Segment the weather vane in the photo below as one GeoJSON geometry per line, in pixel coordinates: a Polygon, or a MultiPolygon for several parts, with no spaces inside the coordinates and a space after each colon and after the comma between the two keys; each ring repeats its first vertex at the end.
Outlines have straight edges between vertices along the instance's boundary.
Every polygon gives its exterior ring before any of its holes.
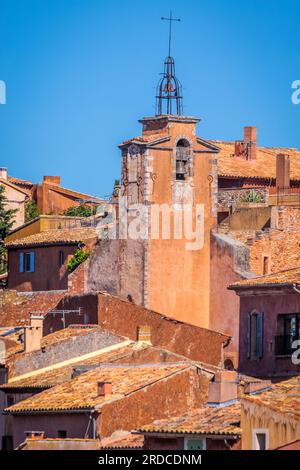
{"type": "Polygon", "coordinates": [[[164,20],[169,21],[169,49],[168,54],[170,57],[171,53],[171,48],[172,30],[172,21],[176,21],[179,22],[182,20],[179,18],[173,18],[172,15],[172,11],[170,11],[170,16],[169,18],[163,17],[161,17],[161,20],[164,20]]]}

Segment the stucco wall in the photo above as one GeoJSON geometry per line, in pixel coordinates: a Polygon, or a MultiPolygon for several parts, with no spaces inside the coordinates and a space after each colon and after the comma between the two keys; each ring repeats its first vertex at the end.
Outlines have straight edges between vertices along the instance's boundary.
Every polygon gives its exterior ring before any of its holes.
{"type": "Polygon", "coordinates": [[[253,450],[252,434],[254,429],[259,429],[266,430],[269,435],[269,449],[274,449],[280,446],[299,439],[300,433],[300,423],[289,416],[276,412],[272,409],[265,406],[257,405],[246,400],[242,400],[241,425],[243,431],[242,450],[253,450]]]}
{"type": "Polygon", "coordinates": [[[91,425],[88,427],[90,420],[90,413],[81,413],[65,414],[50,414],[15,415],[13,418],[13,431],[14,449],[23,442],[25,441],[25,431],[45,431],[46,437],[53,438],[58,437],[58,431],[63,430],[67,431],[67,438],[85,438],[83,437],[92,438],[93,429],[91,425]]]}
{"type": "Polygon", "coordinates": [[[8,289],[15,289],[21,292],[60,290],[68,289],[68,276],[67,267],[68,257],[72,256],[78,247],[74,245],[70,246],[55,246],[17,249],[9,249],[8,265],[9,269],[8,284],[8,289]],[[19,267],[19,257],[21,252],[35,252],[35,267],[34,272],[20,272],[19,267]],[[63,266],[59,266],[59,251],[64,252],[65,262],[63,266]]]}
{"type": "Polygon", "coordinates": [[[228,334],[232,337],[230,344],[226,350],[237,353],[239,344],[239,298],[234,292],[227,289],[228,285],[233,283],[242,279],[242,275],[237,272],[247,267],[247,261],[246,256],[244,263],[242,262],[241,247],[239,243],[229,239],[228,237],[216,234],[212,235],[211,248],[211,280],[210,303],[210,328],[217,331],[228,334]]]}
{"type": "Polygon", "coordinates": [[[275,338],[277,330],[277,314],[300,313],[300,296],[296,293],[274,293],[270,290],[270,294],[248,295],[240,297],[240,329],[239,352],[239,368],[241,372],[255,376],[280,376],[290,372],[299,373],[299,365],[292,364],[291,357],[275,357],[275,338]],[[264,328],[263,357],[260,359],[248,359],[248,314],[254,310],[260,312],[264,312],[264,328]]]}

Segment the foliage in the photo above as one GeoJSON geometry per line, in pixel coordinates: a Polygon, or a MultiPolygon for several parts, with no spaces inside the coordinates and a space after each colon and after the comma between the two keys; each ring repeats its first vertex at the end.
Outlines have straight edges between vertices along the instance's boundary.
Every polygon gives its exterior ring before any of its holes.
{"type": "Polygon", "coordinates": [[[28,222],[36,218],[40,215],[40,212],[35,201],[33,200],[31,200],[27,202],[25,206],[25,222],[28,222]]]}
{"type": "Polygon", "coordinates": [[[263,195],[259,193],[254,190],[253,190],[245,194],[240,198],[240,202],[247,203],[263,203],[264,201],[263,195]]]}
{"type": "Polygon", "coordinates": [[[4,240],[11,230],[13,226],[14,221],[14,217],[18,209],[8,209],[6,206],[7,200],[5,196],[5,187],[2,185],[0,185],[0,274],[6,273],[7,269],[7,251],[4,245],[4,240]]]}
{"type": "Polygon", "coordinates": [[[74,206],[70,207],[63,212],[63,215],[67,216],[80,217],[88,217],[92,216],[96,212],[96,208],[82,204],[78,206],[74,206]]]}
{"type": "Polygon", "coordinates": [[[85,251],[82,249],[78,249],[74,254],[69,261],[67,265],[68,272],[70,273],[74,271],[77,267],[85,261],[87,260],[90,255],[90,251],[85,251]]]}

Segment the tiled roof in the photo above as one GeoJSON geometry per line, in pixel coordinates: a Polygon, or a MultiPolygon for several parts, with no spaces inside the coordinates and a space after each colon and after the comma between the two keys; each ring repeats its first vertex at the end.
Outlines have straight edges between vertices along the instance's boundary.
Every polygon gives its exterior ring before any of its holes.
{"type": "Polygon", "coordinates": [[[100,445],[99,439],[86,439],[66,438],[62,439],[56,438],[49,438],[27,438],[16,450],[30,451],[49,450],[49,451],[58,450],[98,450],[100,445]]]}
{"type": "Polygon", "coordinates": [[[18,186],[18,185],[30,188],[32,188],[33,184],[31,181],[29,181],[22,179],[10,176],[7,177],[8,181],[18,186]]]}
{"type": "Polygon", "coordinates": [[[70,410],[84,410],[98,408],[107,401],[107,397],[97,396],[97,383],[107,381],[112,383],[112,399],[118,399],[141,388],[188,368],[188,366],[178,365],[168,366],[158,367],[140,367],[136,366],[130,367],[100,367],[80,375],[72,380],[56,386],[24,400],[4,410],[11,413],[59,411],[70,410]]]}
{"type": "Polygon", "coordinates": [[[34,389],[43,389],[50,388],[61,383],[71,380],[74,369],[84,366],[96,366],[102,364],[113,363],[128,357],[130,363],[130,356],[137,348],[136,343],[132,343],[132,344],[108,351],[99,351],[99,354],[87,359],[80,360],[80,358],[75,362],[64,366],[41,372],[31,376],[18,379],[17,377],[12,382],[8,381],[8,383],[4,384],[0,387],[3,390],[14,390],[27,388],[34,389]]]}
{"type": "Polygon", "coordinates": [[[232,290],[256,287],[270,287],[278,285],[291,285],[295,284],[300,285],[300,268],[293,268],[291,269],[268,275],[247,279],[231,284],[228,288],[232,290]]]}
{"type": "Polygon", "coordinates": [[[154,433],[177,434],[206,434],[229,435],[241,435],[240,421],[241,407],[240,402],[226,407],[217,408],[206,406],[202,408],[192,410],[179,416],[161,420],[155,420],[152,424],[145,426],[138,431],[142,433],[154,433]]]}
{"type": "Polygon", "coordinates": [[[130,432],[124,432],[116,432],[111,436],[109,438],[105,438],[101,440],[100,447],[102,449],[142,449],[144,442],[144,437],[143,435],[128,433],[130,432]]]}
{"type": "Polygon", "coordinates": [[[38,233],[19,239],[13,240],[5,244],[9,248],[27,247],[42,246],[46,246],[66,244],[75,244],[89,240],[97,238],[97,233],[95,228],[87,227],[89,228],[65,229],[60,229],[50,230],[38,233]]]}
{"type": "Polygon", "coordinates": [[[253,402],[258,405],[265,406],[276,412],[278,412],[300,421],[300,375],[287,380],[274,384],[271,390],[264,393],[250,396],[245,396],[244,400],[253,402]]]}
{"type": "Polygon", "coordinates": [[[276,157],[280,152],[290,156],[291,179],[300,180],[300,151],[293,148],[279,148],[257,147],[257,159],[251,161],[240,158],[234,156],[235,146],[235,142],[227,142],[215,140],[210,140],[211,143],[217,146],[220,150],[218,154],[218,175],[226,177],[240,177],[263,178],[276,178],[276,157]]]}
{"type": "Polygon", "coordinates": [[[148,134],[140,136],[137,136],[133,138],[127,140],[123,142],[122,142],[121,146],[130,143],[135,143],[133,142],[142,143],[146,143],[144,144],[151,143],[155,143],[157,140],[158,142],[165,139],[169,139],[169,136],[165,133],[155,133],[153,134],[148,134]]]}

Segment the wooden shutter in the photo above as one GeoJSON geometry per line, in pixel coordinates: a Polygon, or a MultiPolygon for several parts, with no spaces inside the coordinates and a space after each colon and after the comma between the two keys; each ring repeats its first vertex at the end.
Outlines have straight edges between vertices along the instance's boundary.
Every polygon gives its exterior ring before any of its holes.
{"type": "Polygon", "coordinates": [[[19,272],[22,273],[24,272],[24,253],[22,253],[24,252],[20,253],[19,258],[19,272]]]}
{"type": "Polygon", "coordinates": [[[247,356],[249,360],[251,357],[251,313],[248,313],[247,324],[247,356]]]}
{"type": "Polygon", "coordinates": [[[32,252],[30,254],[30,272],[34,272],[35,268],[35,254],[36,253],[32,252]]]}
{"type": "Polygon", "coordinates": [[[264,313],[259,313],[257,317],[257,356],[260,358],[264,357],[263,356],[263,351],[264,331],[264,313]]]}

